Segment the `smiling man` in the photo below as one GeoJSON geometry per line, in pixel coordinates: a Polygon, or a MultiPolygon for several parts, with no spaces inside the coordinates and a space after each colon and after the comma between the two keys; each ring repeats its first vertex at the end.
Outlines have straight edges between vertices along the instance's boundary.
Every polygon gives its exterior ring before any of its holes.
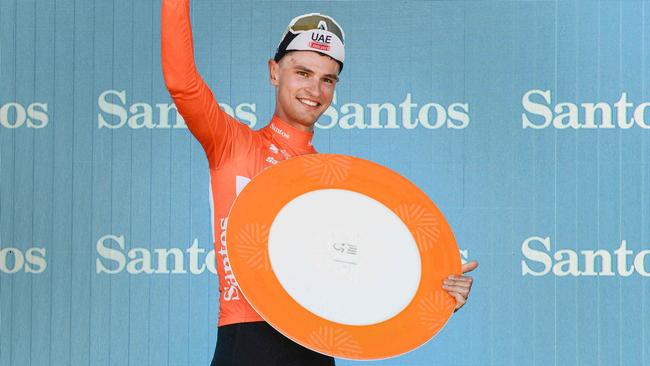
{"type": "MultiPolygon", "coordinates": [[[[270,327],[252,308],[244,298],[232,273],[226,249],[225,234],[229,210],[237,195],[250,179],[262,170],[292,156],[316,153],[311,143],[315,122],[331,104],[337,82],[345,59],[344,32],[332,18],[319,14],[307,14],[294,18],[281,38],[275,57],[268,61],[270,82],[276,89],[276,105],[273,117],[268,125],[257,131],[252,130],[221,110],[212,93],[197,71],[194,61],[192,35],[188,0],[163,0],[161,24],[161,53],[165,83],[178,109],[191,132],[201,144],[206,154],[210,170],[211,204],[213,215],[217,268],[219,276],[220,308],[217,343],[212,364],[222,366],[236,365],[243,366],[303,366],[334,365],[334,359],[309,350],[289,340],[270,327]]],[[[444,286],[457,301],[457,310],[465,303],[471,287],[471,278],[467,276],[452,276],[446,280],[444,286]]],[[[463,267],[463,273],[473,269],[478,265],[473,262],[463,267]]]]}
{"type": "Polygon", "coordinates": [[[305,131],[312,131],[315,122],[331,103],[340,68],[339,64],[333,59],[315,52],[305,51],[293,51],[288,53],[278,61],[273,60],[269,61],[271,83],[276,87],[276,106],[274,114],[282,120],[287,121],[296,128],[305,131]]]}

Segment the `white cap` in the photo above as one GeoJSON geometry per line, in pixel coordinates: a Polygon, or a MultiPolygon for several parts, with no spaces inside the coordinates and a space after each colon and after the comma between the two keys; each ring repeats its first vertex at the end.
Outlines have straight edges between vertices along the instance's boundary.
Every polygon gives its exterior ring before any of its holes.
{"type": "Polygon", "coordinates": [[[300,50],[307,51],[315,51],[330,56],[342,65],[345,58],[344,40],[345,36],[343,30],[336,21],[329,16],[317,13],[310,13],[301,15],[292,19],[284,33],[278,46],[275,58],[277,62],[288,51],[300,50]]]}

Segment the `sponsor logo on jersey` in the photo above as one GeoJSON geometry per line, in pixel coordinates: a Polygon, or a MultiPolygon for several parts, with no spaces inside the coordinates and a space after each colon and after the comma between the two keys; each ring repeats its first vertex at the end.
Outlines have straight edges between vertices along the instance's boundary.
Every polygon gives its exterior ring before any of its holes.
{"type": "Polygon", "coordinates": [[[288,133],[281,129],[276,126],[275,124],[271,123],[271,129],[278,134],[286,139],[290,139],[290,135],[288,133]]]}
{"type": "Polygon", "coordinates": [[[228,217],[225,218],[220,218],[220,226],[221,230],[220,241],[220,247],[218,253],[221,256],[224,273],[224,277],[223,290],[222,294],[225,301],[240,300],[240,295],[239,286],[234,276],[227,252],[226,232],[228,217]]]}

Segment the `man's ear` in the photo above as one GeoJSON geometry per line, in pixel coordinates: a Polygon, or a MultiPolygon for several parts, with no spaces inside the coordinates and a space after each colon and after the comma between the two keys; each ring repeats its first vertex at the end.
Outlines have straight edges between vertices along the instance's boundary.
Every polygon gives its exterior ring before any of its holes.
{"type": "Polygon", "coordinates": [[[278,86],[279,72],[279,64],[273,59],[269,59],[268,63],[269,71],[269,79],[272,85],[277,86],[278,86]]]}

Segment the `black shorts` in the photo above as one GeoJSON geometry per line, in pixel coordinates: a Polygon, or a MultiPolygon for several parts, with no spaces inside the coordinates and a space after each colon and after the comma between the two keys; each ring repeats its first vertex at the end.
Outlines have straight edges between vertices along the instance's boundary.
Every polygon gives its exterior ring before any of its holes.
{"type": "Polygon", "coordinates": [[[335,362],[333,358],[310,350],[292,341],[281,334],[265,322],[247,322],[218,327],[217,343],[211,366],[334,366],[335,362]]]}

